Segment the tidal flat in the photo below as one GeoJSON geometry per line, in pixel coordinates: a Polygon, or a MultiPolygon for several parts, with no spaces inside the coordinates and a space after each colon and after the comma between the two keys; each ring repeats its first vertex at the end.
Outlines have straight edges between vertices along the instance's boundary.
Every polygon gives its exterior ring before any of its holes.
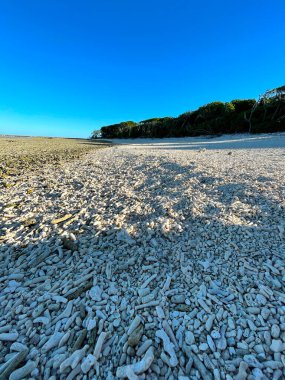
{"type": "Polygon", "coordinates": [[[106,143],[98,141],[83,139],[52,138],[46,137],[31,137],[9,136],[0,136],[0,180],[3,179],[8,178],[16,174],[27,172],[41,168],[45,164],[53,164],[58,165],[62,162],[77,158],[93,149],[98,149],[106,146],[106,143]]]}

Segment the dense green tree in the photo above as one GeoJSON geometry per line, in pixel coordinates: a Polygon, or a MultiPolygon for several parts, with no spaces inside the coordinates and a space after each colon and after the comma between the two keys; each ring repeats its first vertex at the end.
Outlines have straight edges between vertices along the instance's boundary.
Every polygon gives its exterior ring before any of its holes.
{"type": "Polygon", "coordinates": [[[285,131],[285,103],[284,94],[278,92],[276,96],[270,96],[262,98],[258,103],[253,99],[248,99],[242,100],[236,99],[229,102],[223,102],[217,101],[209,103],[193,111],[189,111],[182,114],[175,118],[171,117],[155,118],[146,119],[139,122],[128,121],[102,127],[101,132],[102,138],[126,138],[149,137],[153,138],[174,137],[194,136],[212,134],[238,133],[250,131],[254,133],[263,132],[285,131]]]}
{"type": "Polygon", "coordinates": [[[235,112],[239,113],[240,112],[244,112],[249,111],[252,109],[256,102],[257,101],[253,99],[249,99],[243,100],[236,99],[231,101],[231,102],[234,106],[235,110],[235,112]]]}

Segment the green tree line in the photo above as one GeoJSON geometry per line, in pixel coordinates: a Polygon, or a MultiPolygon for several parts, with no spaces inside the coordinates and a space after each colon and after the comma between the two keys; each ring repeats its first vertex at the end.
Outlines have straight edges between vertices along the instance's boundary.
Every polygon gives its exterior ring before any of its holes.
{"type": "MultiPolygon", "coordinates": [[[[127,121],[116,124],[101,127],[100,132],[102,138],[132,138],[145,137],[152,138],[177,137],[239,133],[249,132],[254,133],[263,133],[270,132],[285,131],[285,98],[283,93],[281,98],[276,96],[262,99],[258,103],[253,99],[239,100],[237,99],[230,102],[224,102],[216,101],[205,105],[194,111],[185,112],[177,117],[171,117],[153,118],[141,121],[137,123],[133,121],[127,121]]],[[[94,131],[93,136],[94,138],[98,132],[94,131]]]]}

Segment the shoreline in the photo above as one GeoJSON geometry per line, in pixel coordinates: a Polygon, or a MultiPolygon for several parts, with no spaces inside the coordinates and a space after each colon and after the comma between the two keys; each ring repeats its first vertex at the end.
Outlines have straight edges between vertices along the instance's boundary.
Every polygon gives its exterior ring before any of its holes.
{"type": "Polygon", "coordinates": [[[93,141],[86,139],[46,138],[41,137],[5,136],[0,137],[0,158],[1,162],[0,169],[0,180],[8,179],[20,173],[25,174],[34,170],[41,170],[43,165],[50,164],[59,165],[64,162],[77,159],[94,149],[100,149],[111,145],[110,143],[106,144],[105,142],[93,141]]]}
{"type": "Polygon", "coordinates": [[[284,149],[208,149],[185,150],[126,145],[117,145],[104,150],[94,150],[78,159],[58,165],[44,165],[41,171],[27,176],[21,184],[0,192],[0,204],[5,206],[0,211],[0,260],[1,342],[0,375],[8,360],[10,374],[20,364],[16,359],[21,356],[21,366],[28,362],[38,377],[66,378],[71,373],[81,378],[114,379],[127,372],[130,365],[143,362],[143,375],[146,379],[183,378],[234,378],[242,370],[246,377],[257,367],[269,379],[275,373],[284,376],[284,332],[285,314],[283,289],[285,284],[285,237],[284,200],[285,182],[284,149]],[[75,354],[77,359],[75,368],[71,367],[75,354]],[[21,352],[12,355],[16,346],[21,352]]]}

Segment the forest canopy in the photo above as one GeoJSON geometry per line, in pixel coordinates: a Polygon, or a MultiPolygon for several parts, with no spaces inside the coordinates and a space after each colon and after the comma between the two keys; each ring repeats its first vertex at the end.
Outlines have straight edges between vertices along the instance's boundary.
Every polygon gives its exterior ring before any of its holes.
{"type": "MultiPolygon", "coordinates": [[[[130,138],[145,137],[152,138],[177,137],[225,134],[251,132],[252,133],[259,133],[285,131],[285,93],[284,86],[267,92],[256,101],[255,99],[237,99],[227,102],[215,101],[202,106],[196,110],[186,112],[176,117],[172,117],[152,118],[138,122],[130,121],[126,121],[116,124],[101,127],[100,134],[102,138],[130,138]]],[[[98,131],[94,131],[92,138],[98,137],[98,131]]]]}

